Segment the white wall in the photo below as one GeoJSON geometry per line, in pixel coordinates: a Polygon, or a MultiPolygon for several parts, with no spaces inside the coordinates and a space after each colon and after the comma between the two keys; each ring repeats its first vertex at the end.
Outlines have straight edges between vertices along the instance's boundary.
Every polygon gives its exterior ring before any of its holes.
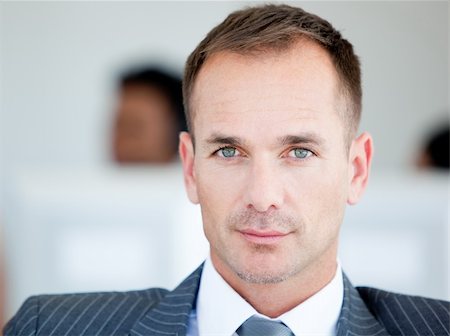
{"type": "MultiPolygon", "coordinates": [[[[111,95],[115,73],[133,61],[162,60],[180,71],[188,54],[211,27],[222,19],[232,9],[242,7],[240,2],[2,2],[0,23],[2,104],[1,109],[1,133],[4,140],[1,146],[1,155],[7,172],[17,166],[35,164],[99,165],[107,161],[111,95]]],[[[405,168],[411,162],[421,135],[448,109],[448,2],[428,2],[316,2],[298,3],[328,19],[352,41],[363,63],[364,109],[362,128],[370,130],[375,138],[376,147],[375,168],[405,168]]]]}

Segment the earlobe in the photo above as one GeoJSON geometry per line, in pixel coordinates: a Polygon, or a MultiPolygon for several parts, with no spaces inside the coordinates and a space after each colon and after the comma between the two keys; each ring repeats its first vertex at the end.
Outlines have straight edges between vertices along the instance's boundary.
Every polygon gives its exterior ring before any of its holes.
{"type": "Polygon", "coordinates": [[[349,178],[350,182],[348,198],[347,200],[348,204],[354,204],[358,202],[362,196],[363,193],[366,188],[369,176],[371,163],[373,152],[373,145],[371,135],[365,132],[361,134],[358,138],[353,141],[350,151],[350,157],[349,157],[351,169],[349,178]]]}
{"type": "Polygon", "coordinates": [[[184,181],[188,196],[191,202],[195,204],[199,203],[198,199],[195,174],[194,167],[194,152],[193,143],[189,133],[185,132],[181,132],[179,138],[179,153],[182,161],[184,181]]]}

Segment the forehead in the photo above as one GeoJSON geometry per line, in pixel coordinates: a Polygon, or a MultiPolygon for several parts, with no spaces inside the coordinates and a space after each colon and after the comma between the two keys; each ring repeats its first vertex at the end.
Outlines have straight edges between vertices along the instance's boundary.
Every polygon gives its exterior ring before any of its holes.
{"type": "Polygon", "coordinates": [[[285,51],[260,53],[256,56],[225,52],[216,53],[209,57],[201,69],[194,85],[191,102],[191,111],[193,111],[193,122],[196,137],[206,131],[217,131],[217,128],[226,128],[230,124],[237,128],[241,125],[261,127],[265,121],[268,127],[285,126],[291,123],[300,123],[305,127],[319,120],[336,122],[338,114],[336,106],[338,81],[336,71],[327,52],[313,42],[303,41],[285,51]]]}

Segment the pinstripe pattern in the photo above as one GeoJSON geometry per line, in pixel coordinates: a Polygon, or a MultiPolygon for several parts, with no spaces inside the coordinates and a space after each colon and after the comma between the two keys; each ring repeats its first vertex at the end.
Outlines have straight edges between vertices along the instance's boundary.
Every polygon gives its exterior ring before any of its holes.
{"type": "Polygon", "coordinates": [[[371,309],[373,314],[381,321],[390,334],[395,335],[450,335],[450,302],[429,299],[421,297],[396,294],[371,288],[360,287],[358,290],[361,297],[371,309]]]}
{"type": "Polygon", "coordinates": [[[149,289],[151,290],[120,293],[100,293],[57,295],[47,295],[32,297],[27,300],[13,319],[5,327],[5,336],[14,335],[26,336],[37,335],[47,336],[90,335],[128,335],[133,325],[164,296],[167,291],[160,289],[149,289]]]}
{"type": "Polygon", "coordinates": [[[344,298],[340,316],[338,321],[337,330],[337,336],[345,336],[356,335],[360,336],[379,335],[389,335],[388,333],[384,328],[371,313],[364,302],[359,295],[357,290],[353,287],[344,273],[343,277],[344,285],[344,298]]]}
{"type": "Polygon", "coordinates": [[[184,281],[172,292],[166,295],[162,301],[153,309],[146,314],[134,327],[130,334],[132,336],[137,336],[150,335],[155,336],[180,335],[186,335],[189,319],[189,315],[195,304],[199,286],[200,278],[203,267],[202,265],[184,281]]]}
{"type": "MultiPolygon", "coordinates": [[[[27,300],[16,315],[5,327],[5,335],[34,336],[34,335],[47,336],[53,335],[58,336],[81,335],[98,336],[102,335],[159,336],[186,336],[190,312],[194,308],[202,269],[201,266],[172,292],[159,289],[120,293],[102,293],[36,296],[27,300]]],[[[450,335],[450,303],[447,302],[391,293],[371,288],[354,288],[344,274],[344,300],[337,328],[337,336],[412,335],[450,335]]]]}

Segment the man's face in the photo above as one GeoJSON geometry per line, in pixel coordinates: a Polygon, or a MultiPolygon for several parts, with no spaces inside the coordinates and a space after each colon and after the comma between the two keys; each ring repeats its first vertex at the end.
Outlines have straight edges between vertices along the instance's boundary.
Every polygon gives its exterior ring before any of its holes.
{"type": "Polygon", "coordinates": [[[212,261],[219,273],[234,274],[249,283],[276,283],[290,278],[314,265],[335,263],[339,228],[343,218],[345,206],[349,199],[354,171],[344,140],[346,131],[338,113],[337,76],[327,53],[312,42],[304,42],[285,52],[254,57],[225,52],[212,55],[203,66],[196,81],[191,102],[194,113],[195,155],[189,134],[182,135],[180,149],[183,160],[186,184],[191,201],[200,203],[205,233],[210,244],[212,261]]]}

